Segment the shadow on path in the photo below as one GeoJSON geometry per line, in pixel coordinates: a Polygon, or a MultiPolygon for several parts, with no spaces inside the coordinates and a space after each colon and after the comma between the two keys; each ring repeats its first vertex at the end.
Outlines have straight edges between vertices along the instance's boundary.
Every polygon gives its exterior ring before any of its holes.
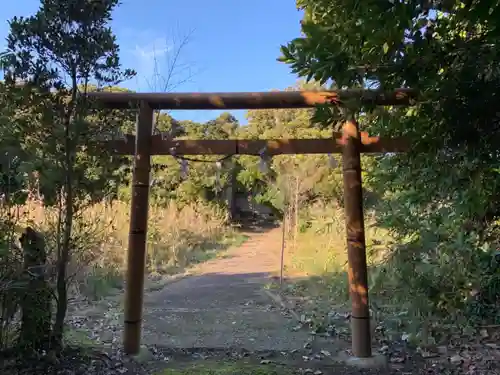
{"type": "Polygon", "coordinates": [[[202,347],[207,348],[242,348],[253,351],[258,350],[301,350],[310,337],[308,330],[292,330],[298,323],[291,315],[273,300],[265,290],[271,279],[279,269],[282,231],[278,226],[263,232],[253,233],[248,241],[239,247],[228,251],[228,257],[207,262],[202,264],[194,270],[194,275],[180,280],[169,285],[163,289],[146,295],[144,303],[144,343],[163,347],[182,348],[202,347]]]}
{"type": "Polygon", "coordinates": [[[269,277],[270,273],[251,273],[231,274],[209,273],[187,278],[174,283],[162,290],[148,295],[145,301],[144,330],[144,339],[145,343],[166,347],[181,348],[244,348],[248,350],[288,350],[301,349],[308,336],[307,332],[293,332],[292,327],[297,324],[288,313],[277,306],[273,302],[262,290],[269,277]]]}
{"type": "MultiPolygon", "coordinates": [[[[295,329],[298,321],[270,295],[267,288],[279,270],[282,234],[281,228],[275,226],[262,231],[249,234],[249,239],[240,246],[229,249],[226,257],[213,259],[195,266],[191,275],[172,281],[158,289],[146,291],[144,298],[142,344],[147,346],[176,349],[195,348],[210,348],[214,349],[235,348],[252,351],[272,350],[277,351],[302,351],[311,337],[309,328],[295,329]]],[[[92,339],[98,337],[100,342],[121,345],[123,325],[123,301],[116,301],[113,305],[103,304],[96,306],[84,316],[74,316],[73,325],[89,327],[92,339]]],[[[334,352],[346,343],[329,342],[320,339],[312,345],[334,352]]]]}

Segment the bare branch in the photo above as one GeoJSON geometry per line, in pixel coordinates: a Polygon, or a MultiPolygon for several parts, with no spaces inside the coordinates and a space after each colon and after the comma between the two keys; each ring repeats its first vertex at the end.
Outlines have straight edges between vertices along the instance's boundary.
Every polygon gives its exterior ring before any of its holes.
{"type": "MultiPolygon", "coordinates": [[[[191,41],[195,30],[191,29],[187,34],[177,39],[174,34],[170,39],[172,43],[165,39],[164,51],[168,51],[165,57],[164,65],[160,60],[159,55],[156,51],[156,46],[153,47],[153,71],[151,77],[146,79],[149,89],[153,91],[170,92],[186,83],[190,82],[195,75],[192,70],[192,63],[188,62],[182,62],[182,56],[185,50],[191,41]],[[166,67],[166,72],[163,74],[162,64],[166,67]],[[181,40],[177,44],[176,40],[181,40]]],[[[154,131],[157,132],[160,110],[156,111],[154,131]]]]}
{"type": "Polygon", "coordinates": [[[176,43],[176,38],[175,36],[171,38],[172,43],[169,43],[165,38],[165,49],[171,52],[166,54],[165,61],[161,62],[157,52],[153,48],[153,72],[150,78],[145,78],[151,91],[171,92],[175,88],[190,81],[194,76],[191,62],[182,63],[181,60],[182,55],[192,39],[195,30],[191,29],[187,34],[180,38],[180,42],[176,43]],[[166,71],[164,75],[163,73],[162,65],[166,66],[166,71]],[[177,81],[177,77],[181,77],[177,81]]]}

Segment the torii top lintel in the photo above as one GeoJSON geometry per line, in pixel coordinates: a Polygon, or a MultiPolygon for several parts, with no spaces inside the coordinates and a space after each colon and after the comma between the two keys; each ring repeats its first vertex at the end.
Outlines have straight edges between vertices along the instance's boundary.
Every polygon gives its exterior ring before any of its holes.
{"type": "Polygon", "coordinates": [[[137,108],[141,102],[145,102],[153,109],[198,110],[210,110],[225,109],[229,110],[242,109],[267,109],[290,108],[308,108],[323,104],[340,105],[352,99],[359,100],[361,104],[384,105],[388,106],[397,105],[412,105],[416,102],[417,96],[416,90],[403,88],[390,91],[355,89],[324,91],[286,91],[252,92],[214,93],[131,93],[102,91],[87,93],[88,97],[96,100],[106,107],[118,109],[137,108]]]}

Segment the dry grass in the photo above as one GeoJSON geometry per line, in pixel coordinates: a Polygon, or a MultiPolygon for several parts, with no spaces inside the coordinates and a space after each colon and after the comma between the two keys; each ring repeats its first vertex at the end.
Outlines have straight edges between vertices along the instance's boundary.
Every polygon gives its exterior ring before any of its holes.
{"type": "MultiPolygon", "coordinates": [[[[206,260],[214,255],[217,250],[229,246],[238,236],[227,224],[227,214],[213,206],[194,204],[181,209],[172,201],[166,208],[151,207],[149,213],[147,259],[147,271],[153,275],[169,274],[178,272],[194,263],[206,260]]],[[[116,200],[112,205],[100,203],[81,210],[74,218],[73,243],[71,273],[83,292],[94,297],[99,297],[110,287],[120,288],[126,263],[130,212],[130,205],[116,200]]],[[[55,233],[58,213],[56,208],[44,207],[33,200],[24,205],[12,208],[20,227],[30,225],[45,233],[49,249],[56,249],[55,233]]]]}
{"type": "MultiPolygon", "coordinates": [[[[319,205],[312,208],[308,215],[312,219],[308,228],[298,232],[295,249],[293,245],[294,241],[288,241],[286,263],[290,275],[311,276],[320,276],[330,273],[345,270],[347,265],[347,255],[344,214],[342,209],[319,205]]],[[[385,250],[392,239],[387,231],[376,227],[370,213],[366,214],[365,231],[367,251],[369,263],[375,263],[384,256],[385,250]]]]}
{"type": "MultiPolygon", "coordinates": [[[[347,280],[347,255],[344,214],[342,209],[324,205],[313,206],[306,216],[311,219],[306,227],[302,222],[303,230],[298,232],[296,241],[289,239],[285,254],[286,276],[295,281],[288,286],[289,297],[304,301],[315,309],[321,310],[322,304],[327,310],[336,305],[341,305],[347,302],[349,298],[347,280]]],[[[365,228],[368,264],[375,264],[382,259],[391,240],[389,233],[373,225],[374,220],[368,212],[366,216],[365,228]]]]}

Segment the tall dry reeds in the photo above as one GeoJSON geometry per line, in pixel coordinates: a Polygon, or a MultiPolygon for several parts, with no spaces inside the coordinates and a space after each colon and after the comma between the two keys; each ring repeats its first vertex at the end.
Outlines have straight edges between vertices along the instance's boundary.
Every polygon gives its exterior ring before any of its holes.
{"type": "MultiPolygon", "coordinates": [[[[180,208],[173,200],[165,207],[151,207],[149,213],[147,259],[147,273],[160,274],[177,272],[194,263],[207,259],[214,251],[231,241],[234,233],[228,225],[226,212],[212,205],[202,204],[193,204],[180,208]]],[[[108,287],[121,287],[122,277],[126,264],[130,209],[129,204],[119,201],[109,203],[99,203],[80,209],[74,218],[74,224],[70,270],[69,274],[83,292],[99,298],[108,287]]],[[[19,227],[30,225],[46,235],[49,251],[56,249],[58,211],[57,207],[45,207],[37,200],[30,200],[25,205],[11,207],[12,215],[16,217],[19,227]]]]}

